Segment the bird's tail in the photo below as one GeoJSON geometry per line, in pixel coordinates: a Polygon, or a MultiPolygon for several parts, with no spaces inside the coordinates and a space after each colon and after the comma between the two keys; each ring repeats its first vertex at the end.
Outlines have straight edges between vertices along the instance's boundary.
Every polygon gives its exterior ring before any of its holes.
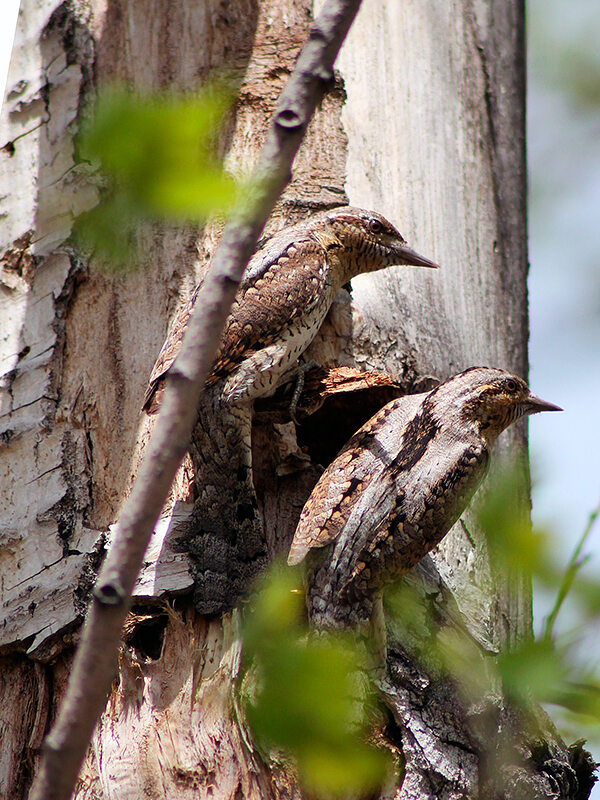
{"type": "Polygon", "coordinates": [[[197,422],[192,435],[190,450],[196,473],[197,496],[188,529],[183,538],[188,552],[195,585],[194,599],[197,610],[205,614],[225,612],[236,605],[248,591],[254,578],[262,571],[267,561],[267,550],[252,477],[251,438],[252,410],[250,404],[231,406],[224,402],[215,388],[206,390],[201,400],[197,422]]]}
{"type": "Polygon", "coordinates": [[[317,562],[309,567],[306,582],[306,596],[308,617],[312,627],[319,629],[332,631],[352,627],[363,626],[368,623],[371,617],[373,608],[373,597],[367,593],[357,594],[351,591],[347,592],[347,587],[341,585],[339,572],[332,568],[330,559],[323,558],[321,563],[317,562]]]}

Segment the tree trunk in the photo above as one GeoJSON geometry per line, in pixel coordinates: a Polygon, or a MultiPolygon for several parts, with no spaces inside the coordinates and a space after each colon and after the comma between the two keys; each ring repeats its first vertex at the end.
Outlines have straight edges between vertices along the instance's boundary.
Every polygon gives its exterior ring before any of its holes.
{"type": "MultiPolygon", "coordinates": [[[[239,81],[239,97],[222,145],[228,167],[240,176],[250,171],[271,111],[307,32],[313,9],[303,0],[180,1],[120,0],[23,0],[3,111],[2,183],[2,441],[3,445],[1,550],[3,746],[0,761],[0,796],[25,798],[43,738],[60,699],[89,590],[152,423],[139,414],[146,381],[171,319],[205,271],[219,231],[215,223],[202,229],[155,227],[140,245],[144,268],[132,276],[111,277],[67,247],[73,216],[97,200],[83,169],[74,165],[74,135],[96,89],[118,79],[131,87],[195,89],[214,71],[225,68],[239,81]]],[[[320,209],[346,202],[383,212],[416,248],[442,264],[439,274],[394,270],[353,280],[352,295],[342,289],[308,356],[326,366],[345,365],[389,371],[405,390],[421,389],[468,366],[488,364],[527,373],[527,337],[524,104],[524,11],[518,0],[406,3],[365,0],[338,61],[339,71],[296,160],[293,179],[270,223],[271,230],[320,209]]],[[[192,466],[186,461],[174,486],[170,513],[157,528],[136,592],[138,601],[125,632],[118,675],[80,777],[77,798],[198,797],[300,797],[300,790],[288,771],[257,754],[231,689],[241,663],[237,611],[216,619],[198,616],[184,594],[193,584],[184,558],[167,534],[184,519],[193,490],[192,466]]],[[[396,797],[477,798],[488,780],[479,745],[458,715],[453,691],[419,669],[392,636],[389,674],[380,687],[390,710],[389,744],[402,750],[406,769],[396,797]]],[[[282,420],[268,404],[257,414],[253,435],[255,478],[271,556],[285,554],[301,509],[325,461],[369,415],[370,403],[346,402],[346,430],[310,417],[304,430],[282,420]]],[[[484,539],[469,540],[459,527],[436,549],[423,577],[443,607],[450,595],[475,641],[489,654],[530,632],[530,590],[519,575],[504,584],[490,570],[484,539]]],[[[553,770],[531,760],[540,780],[518,796],[583,797],[558,786],[553,770]]],[[[482,737],[520,724],[501,706],[481,715],[482,737]]],[[[555,772],[573,775],[564,746],[548,732],[555,772]]],[[[524,427],[504,433],[501,450],[525,447],[524,427]]],[[[371,405],[389,399],[372,392],[371,405]]]]}

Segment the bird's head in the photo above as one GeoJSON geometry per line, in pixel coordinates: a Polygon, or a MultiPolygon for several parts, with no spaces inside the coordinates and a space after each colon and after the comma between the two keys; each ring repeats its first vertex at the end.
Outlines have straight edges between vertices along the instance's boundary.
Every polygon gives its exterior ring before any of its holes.
{"type": "Polygon", "coordinates": [[[562,411],[560,407],[543,400],[532,393],[524,380],[504,370],[484,367],[477,367],[466,370],[438,388],[442,393],[453,397],[453,404],[463,422],[475,424],[482,436],[491,445],[498,435],[519,418],[544,411],[562,411]]]}
{"type": "Polygon", "coordinates": [[[360,273],[373,271],[395,265],[409,265],[438,268],[436,263],[422,256],[408,246],[401,234],[387,219],[378,213],[348,206],[331,209],[320,216],[321,230],[316,230],[314,234],[326,247],[343,251],[343,261],[347,262],[349,270],[348,279],[360,273]]]}

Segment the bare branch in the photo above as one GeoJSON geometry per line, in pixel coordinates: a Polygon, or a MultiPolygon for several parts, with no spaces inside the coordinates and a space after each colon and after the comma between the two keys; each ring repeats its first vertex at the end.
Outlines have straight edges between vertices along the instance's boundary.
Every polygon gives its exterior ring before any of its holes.
{"type": "Polygon", "coordinates": [[[130,596],[153,527],[158,517],[177,469],[184,455],[196,412],[197,399],[215,355],[221,331],[246,265],[275,202],[290,179],[292,163],[311,118],[333,73],[334,61],[360,4],[360,0],[327,0],[325,7],[313,24],[295,67],[282,94],[258,160],[253,195],[225,230],[204,283],[201,298],[192,317],[178,358],[170,374],[158,421],[132,491],[125,504],[115,532],[114,541],[98,580],[74,661],[71,678],[55,724],[45,742],[41,765],[30,795],[30,800],[67,800],[71,795],[80,766],[113,679],[122,625],[129,607],[130,596]]]}

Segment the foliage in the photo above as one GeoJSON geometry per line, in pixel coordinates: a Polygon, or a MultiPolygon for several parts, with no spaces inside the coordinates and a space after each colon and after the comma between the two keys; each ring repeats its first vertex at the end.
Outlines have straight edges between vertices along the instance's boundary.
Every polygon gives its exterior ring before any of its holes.
{"type": "Polygon", "coordinates": [[[302,592],[298,590],[299,576],[297,571],[275,567],[263,582],[252,611],[247,617],[244,638],[249,671],[245,683],[247,713],[255,734],[266,749],[281,748],[294,754],[302,783],[312,794],[345,795],[373,791],[381,784],[389,767],[387,756],[367,743],[370,717],[375,713],[364,648],[355,635],[316,635],[308,633],[304,619],[302,592]]]}
{"type": "Polygon", "coordinates": [[[122,266],[135,260],[139,232],[155,220],[202,222],[211,214],[228,211],[237,197],[234,179],[223,171],[218,154],[219,133],[232,103],[231,94],[223,84],[214,84],[193,95],[168,92],[136,94],[115,88],[102,92],[78,139],[79,160],[97,167],[102,198],[97,206],[79,217],[75,225],[74,238],[78,245],[93,250],[109,265],[122,266]]]}
{"type": "MultiPolygon", "coordinates": [[[[600,714],[600,673],[590,659],[588,650],[582,660],[579,645],[599,621],[600,605],[600,581],[583,577],[579,572],[591,556],[581,554],[600,510],[600,506],[592,512],[566,566],[560,563],[552,546],[554,538],[547,530],[532,530],[527,520],[523,521],[516,501],[519,470],[499,475],[478,510],[478,520],[486,534],[497,574],[524,574],[530,576],[538,589],[555,596],[555,601],[537,637],[523,640],[500,654],[494,665],[494,676],[500,680],[508,700],[527,708],[533,702],[545,704],[566,738],[585,736],[593,740],[597,737],[600,714]],[[557,616],[568,605],[569,623],[560,636],[556,631],[557,616]]],[[[467,681],[472,679],[465,673],[467,681]]]]}
{"type": "MultiPolygon", "coordinates": [[[[558,588],[554,605],[546,620],[544,628],[544,640],[552,640],[555,622],[559,612],[567,596],[573,587],[574,581],[582,567],[587,563],[590,558],[591,554],[582,557],[582,552],[600,512],[600,503],[592,512],[581,536],[575,547],[566,567],[558,588]]],[[[600,588],[588,587],[585,596],[586,602],[591,608],[593,614],[598,614],[600,610],[600,588]]],[[[586,586],[585,582],[581,582],[581,590],[586,586]]]]}
{"type": "Polygon", "coordinates": [[[600,612],[600,581],[574,580],[590,556],[582,556],[582,551],[598,515],[600,507],[593,511],[566,567],[557,562],[550,545],[552,539],[548,532],[532,529],[517,499],[522,469],[518,467],[498,475],[477,511],[478,521],[486,535],[495,569],[501,574],[524,573],[557,597],[538,639],[524,640],[511,650],[501,654],[497,661],[497,669],[508,696],[516,700],[530,699],[562,706],[573,712],[586,715],[581,724],[592,718],[596,725],[600,719],[600,678],[578,664],[574,646],[577,636],[575,628],[559,639],[555,635],[555,621],[568,595],[576,610],[576,617],[584,629],[600,612]]]}
{"type": "MultiPolygon", "coordinates": [[[[450,599],[445,616],[434,610],[427,592],[415,580],[403,579],[386,594],[386,607],[392,620],[393,638],[432,675],[454,681],[466,708],[496,695],[499,687],[513,707],[521,707],[528,719],[535,703],[554,704],[576,716],[580,728],[599,724],[600,716],[600,681],[592,672],[583,673],[568,643],[555,641],[554,622],[569,591],[587,616],[600,612],[600,583],[574,581],[582,561],[580,553],[599,510],[595,511],[565,572],[552,558],[546,533],[531,530],[522,496],[523,465],[498,475],[476,509],[477,527],[484,530],[496,573],[527,572],[555,590],[558,600],[541,636],[523,640],[495,655],[482,649],[468,632],[457,608],[454,614],[450,599]]],[[[371,790],[383,781],[391,766],[382,755],[367,744],[370,723],[376,718],[364,642],[356,635],[331,635],[308,633],[303,616],[303,597],[296,571],[276,567],[265,577],[244,633],[247,666],[245,690],[248,717],[257,736],[267,750],[278,748],[294,755],[303,784],[314,794],[344,795],[371,790]]]]}

